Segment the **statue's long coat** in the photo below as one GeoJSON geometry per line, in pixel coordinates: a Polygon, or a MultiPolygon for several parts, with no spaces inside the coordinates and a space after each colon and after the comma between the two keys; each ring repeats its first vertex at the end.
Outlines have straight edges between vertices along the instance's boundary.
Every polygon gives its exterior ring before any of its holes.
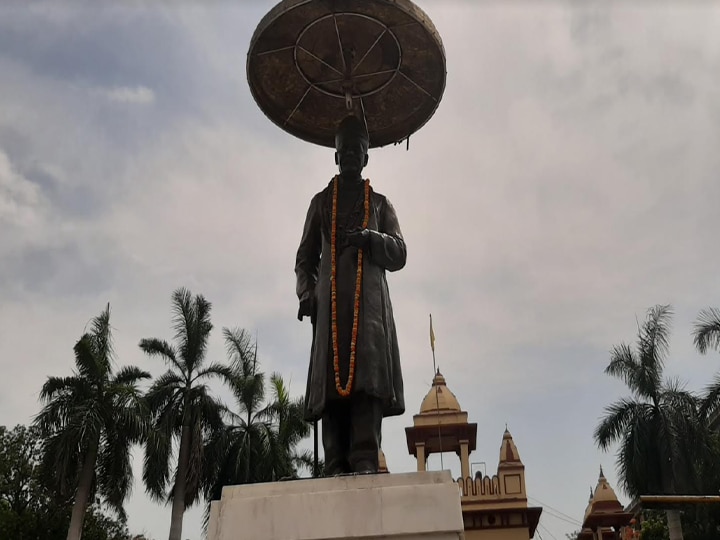
{"type": "MultiPolygon", "coordinates": [[[[402,378],[396,330],[386,277],[386,271],[397,271],[406,263],[406,248],[394,209],[386,197],[371,190],[368,228],[371,232],[369,246],[363,253],[362,290],[356,350],[356,366],[352,392],[363,392],[382,400],[384,417],[402,414],[405,409],[402,378]]],[[[332,193],[332,183],[314,197],[310,204],[296,261],[297,295],[301,301],[314,295],[318,309],[305,398],[305,420],[316,420],[320,418],[328,400],[338,398],[332,377],[331,308],[330,212],[332,193]]],[[[338,302],[351,302],[354,296],[357,265],[357,249],[350,247],[338,252],[338,267],[337,294],[338,302]]],[[[340,360],[345,364],[341,379],[343,386],[347,383],[347,357],[340,360]]],[[[338,312],[348,313],[350,304],[338,305],[338,312]]],[[[343,321],[348,324],[347,316],[343,321]]]]}

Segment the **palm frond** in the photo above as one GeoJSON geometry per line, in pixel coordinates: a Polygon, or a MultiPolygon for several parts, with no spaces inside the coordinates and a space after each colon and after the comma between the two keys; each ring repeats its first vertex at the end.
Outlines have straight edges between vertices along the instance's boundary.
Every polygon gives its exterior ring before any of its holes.
{"type": "Polygon", "coordinates": [[[89,334],[84,334],[76,343],[73,348],[78,375],[88,381],[94,384],[100,384],[106,375],[106,369],[102,362],[96,349],[96,341],[93,336],[89,334]]]}
{"type": "Polygon", "coordinates": [[[211,376],[215,376],[219,378],[224,382],[230,382],[235,375],[235,373],[231,367],[224,364],[214,363],[199,370],[195,375],[193,381],[202,379],[203,378],[211,376]]]}
{"type": "Polygon", "coordinates": [[[701,407],[700,412],[701,416],[707,419],[713,418],[720,410],[720,375],[716,375],[711,383],[705,388],[703,397],[701,403],[701,407]]]}
{"type": "Polygon", "coordinates": [[[648,310],[645,322],[639,330],[638,341],[638,354],[644,385],[649,388],[658,388],[662,379],[664,363],[669,351],[669,339],[672,310],[669,305],[657,305],[648,310]]]}
{"type": "Polygon", "coordinates": [[[67,497],[73,495],[77,481],[77,476],[80,468],[82,455],[81,450],[82,446],[76,432],[57,432],[51,435],[44,437],[42,445],[41,462],[40,468],[42,477],[57,493],[61,497],[67,497]]]}
{"type": "Polygon", "coordinates": [[[710,349],[714,349],[720,352],[720,309],[714,308],[707,308],[700,312],[694,324],[694,328],[693,332],[694,338],[694,343],[699,352],[704,354],[710,349]]]}
{"type": "Polygon", "coordinates": [[[98,316],[93,319],[92,324],[92,335],[95,346],[94,348],[98,357],[98,361],[102,363],[104,372],[109,373],[111,369],[111,364],[114,357],[114,350],[112,336],[112,331],[110,323],[110,304],[108,303],[105,310],[98,316]]]}
{"type": "Polygon", "coordinates": [[[612,376],[621,380],[627,384],[630,389],[635,390],[637,386],[637,375],[639,367],[639,363],[632,350],[628,345],[623,343],[612,348],[610,354],[610,362],[604,372],[608,375],[612,376]]]}
{"type": "Polygon", "coordinates": [[[257,362],[254,343],[250,334],[247,330],[238,328],[223,328],[223,334],[226,346],[227,355],[231,362],[231,366],[247,377],[253,375],[257,367],[257,362]]]}
{"type": "Polygon", "coordinates": [[[629,398],[623,398],[605,408],[605,415],[596,428],[594,434],[594,438],[599,447],[603,450],[607,450],[613,443],[620,440],[626,433],[629,426],[633,424],[638,416],[646,414],[646,410],[649,405],[629,398]]]}
{"type": "Polygon", "coordinates": [[[191,373],[199,369],[204,359],[207,347],[207,342],[213,326],[210,319],[211,305],[202,295],[193,296],[186,288],[180,288],[173,292],[173,327],[175,331],[175,338],[180,345],[179,351],[187,370],[191,373]]]}
{"type": "Polygon", "coordinates": [[[145,445],[144,461],[143,468],[143,481],[147,492],[152,499],[157,502],[166,502],[168,493],[167,494],[168,483],[170,476],[170,460],[173,440],[172,433],[165,430],[151,430],[148,435],[145,445]]]}
{"type": "Polygon", "coordinates": [[[130,457],[130,451],[133,441],[127,432],[121,429],[114,429],[106,431],[103,443],[98,456],[97,471],[98,492],[109,505],[120,515],[124,512],[123,507],[124,501],[132,494],[133,474],[130,457]]]}
{"type": "Polygon", "coordinates": [[[41,392],[42,400],[45,404],[34,420],[35,425],[39,427],[44,436],[63,429],[67,426],[74,415],[83,409],[92,398],[92,389],[86,380],[78,377],[63,378],[49,377],[41,392]]]}
{"type": "Polygon", "coordinates": [[[80,377],[70,376],[72,377],[59,377],[49,376],[41,389],[40,396],[41,401],[47,402],[53,399],[57,394],[61,393],[70,392],[83,393],[89,390],[89,388],[86,381],[80,377]]]}
{"type": "Polygon", "coordinates": [[[116,372],[112,379],[112,384],[121,385],[133,385],[142,380],[149,379],[152,377],[150,373],[135,366],[125,366],[116,372]]]}
{"type": "Polygon", "coordinates": [[[171,365],[176,367],[180,373],[186,371],[177,358],[177,352],[174,347],[167,342],[156,338],[144,338],[139,342],[139,346],[144,352],[150,356],[160,356],[165,361],[171,365]]]}

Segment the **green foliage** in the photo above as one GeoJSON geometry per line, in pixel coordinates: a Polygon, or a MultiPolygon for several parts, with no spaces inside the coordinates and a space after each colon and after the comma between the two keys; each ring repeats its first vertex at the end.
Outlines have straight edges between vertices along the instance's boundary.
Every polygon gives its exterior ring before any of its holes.
{"type": "MultiPolygon", "coordinates": [[[[70,520],[71,500],[59,498],[51,487],[47,485],[41,472],[42,446],[39,429],[34,426],[28,427],[19,425],[10,430],[0,425],[0,538],[18,540],[65,540],[70,520]]],[[[124,519],[115,519],[105,512],[98,503],[90,506],[87,512],[83,530],[83,540],[125,540],[128,535],[124,519]]]]}
{"type": "Polygon", "coordinates": [[[204,381],[213,377],[228,379],[232,374],[227,366],[216,364],[205,365],[208,339],[213,326],[210,319],[211,305],[202,295],[193,296],[186,288],[175,290],[172,297],[174,345],[158,338],[142,339],[139,346],[147,355],[162,357],[169,369],[154,381],[146,396],[146,401],[152,413],[152,427],[146,443],[143,477],[147,492],[157,501],[173,501],[170,540],[179,540],[182,529],[182,517],[185,509],[198,501],[202,495],[204,465],[207,461],[205,455],[205,441],[223,427],[224,406],[211,395],[204,381]],[[177,459],[173,459],[173,444],[176,440],[178,449],[177,459]],[[175,464],[175,472],[171,473],[171,464],[175,464]]]}
{"type": "MultiPolygon", "coordinates": [[[[129,493],[133,478],[130,460],[130,447],[144,438],[147,426],[146,411],[138,385],[139,381],[150,378],[150,374],[130,365],[114,371],[114,359],[110,321],[110,306],[91,322],[91,331],[83,335],[74,347],[75,369],[71,377],[48,377],[39,394],[44,405],[34,424],[40,429],[42,437],[43,468],[57,493],[62,497],[72,497],[78,486],[80,471],[90,450],[97,451],[96,461],[90,465],[94,468],[93,491],[119,515],[123,516],[123,502],[129,493]]],[[[90,492],[89,501],[94,498],[90,492]]]]}
{"type": "Polygon", "coordinates": [[[594,436],[599,447],[605,451],[614,443],[619,442],[618,459],[619,476],[626,492],[634,497],[644,494],[672,494],[697,493],[702,491],[702,475],[697,465],[711,458],[711,438],[701,414],[700,401],[693,393],[686,391],[677,380],[663,380],[663,370],[669,347],[668,341],[671,315],[670,306],[656,306],[649,310],[646,320],[639,329],[636,349],[624,344],[614,347],[611,352],[611,360],[605,372],[624,381],[632,394],[606,407],[605,416],[596,428],[594,436]]]}
{"type": "Polygon", "coordinates": [[[697,348],[702,354],[706,353],[708,349],[714,349],[720,352],[720,309],[714,308],[707,308],[699,313],[698,317],[694,325],[694,342],[697,348]]]}
{"type": "Polygon", "coordinates": [[[666,519],[664,512],[654,511],[647,511],[643,513],[643,519],[640,531],[640,540],[669,540],[669,534],[666,519]]]}
{"type": "Polygon", "coordinates": [[[256,349],[246,330],[225,328],[223,332],[231,365],[231,376],[226,380],[235,398],[235,409],[227,412],[229,422],[210,439],[206,447],[205,494],[206,500],[219,499],[223,486],[272,481],[297,477],[301,468],[312,469],[312,452],[298,453],[297,446],[310,432],[311,426],[303,419],[303,398],[290,398],[289,392],[281,376],[276,373],[271,375],[269,384],[270,396],[266,397],[265,375],[258,368],[256,349]]]}

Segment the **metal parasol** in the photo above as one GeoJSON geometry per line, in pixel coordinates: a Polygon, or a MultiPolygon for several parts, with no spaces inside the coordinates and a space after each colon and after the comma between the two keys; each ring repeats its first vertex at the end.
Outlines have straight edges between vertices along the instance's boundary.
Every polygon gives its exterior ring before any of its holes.
{"type": "Polygon", "coordinates": [[[370,147],[377,147],[402,141],[422,127],[437,109],[445,87],[446,74],[445,53],[439,34],[427,15],[409,0],[283,0],[261,20],[252,38],[247,60],[247,76],[253,97],[269,119],[286,131],[306,141],[334,148],[334,136],[339,122],[351,112],[365,121],[370,137],[370,147]]]}

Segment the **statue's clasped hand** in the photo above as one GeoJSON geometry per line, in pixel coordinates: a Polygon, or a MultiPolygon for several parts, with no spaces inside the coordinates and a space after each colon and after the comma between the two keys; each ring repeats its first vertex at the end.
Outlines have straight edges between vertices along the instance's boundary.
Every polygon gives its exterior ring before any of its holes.
{"type": "Polygon", "coordinates": [[[300,301],[298,313],[297,317],[299,321],[303,321],[303,317],[307,316],[311,318],[311,321],[314,321],[316,315],[315,306],[315,298],[311,296],[300,301]]]}
{"type": "Polygon", "coordinates": [[[370,233],[369,229],[356,229],[356,230],[346,233],[345,238],[348,245],[355,247],[359,249],[365,249],[368,247],[370,240],[370,233]]]}

